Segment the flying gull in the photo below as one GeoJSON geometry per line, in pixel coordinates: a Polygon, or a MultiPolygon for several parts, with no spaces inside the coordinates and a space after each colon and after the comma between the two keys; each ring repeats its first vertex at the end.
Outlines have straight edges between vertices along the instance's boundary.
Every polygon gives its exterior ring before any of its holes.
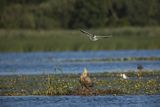
{"type": "Polygon", "coordinates": [[[87,35],[85,36],[88,36],[91,41],[98,41],[96,40],[104,38],[108,38],[112,37],[112,35],[106,36],[98,36],[94,34],[92,34],[86,31],[82,30],[79,30],[83,33],[87,35]]]}

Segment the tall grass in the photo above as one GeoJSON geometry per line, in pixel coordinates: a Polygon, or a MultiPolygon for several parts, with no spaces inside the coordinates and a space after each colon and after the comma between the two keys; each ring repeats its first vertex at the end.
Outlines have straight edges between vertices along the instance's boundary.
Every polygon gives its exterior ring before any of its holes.
{"type": "Polygon", "coordinates": [[[160,49],[160,41],[159,43],[160,37],[160,27],[143,27],[145,28],[137,27],[125,27],[127,28],[123,28],[95,29],[91,29],[87,31],[92,32],[96,34],[105,35],[109,35],[109,34],[113,35],[113,38],[105,39],[100,40],[95,42],[91,42],[86,36],[79,31],[79,29],[75,30],[26,30],[7,30],[1,29],[0,32],[0,50],[1,52],[8,51],[31,52],[29,51],[58,51],[71,50],[75,51],[80,50],[109,50],[130,49],[160,49]]]}

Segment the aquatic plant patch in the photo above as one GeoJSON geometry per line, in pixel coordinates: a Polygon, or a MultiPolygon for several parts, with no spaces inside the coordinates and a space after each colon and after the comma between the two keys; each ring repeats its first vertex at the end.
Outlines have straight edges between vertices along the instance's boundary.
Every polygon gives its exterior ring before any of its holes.
{"type": "Polygon", "coordinates": [[[59,95],[86,95],[84,96],[93,95],[147,95],[160,94],[160,71],[143,71],[140,79],[135,72],[128,72],[124,73],[129,77],[127,79],[123,79],[120,75],[121,73],[117,72],[111,73],[106,72],[102,73],[93,73],[89,75],[94,83],[94,87],[90,90],[82,88],[82,87],[79,82],[79,74],[63,74],[35,75],[18,75],[0,76],[0,95],[6,96],[29,95],[52,95],[50,96],[59,95]]]}

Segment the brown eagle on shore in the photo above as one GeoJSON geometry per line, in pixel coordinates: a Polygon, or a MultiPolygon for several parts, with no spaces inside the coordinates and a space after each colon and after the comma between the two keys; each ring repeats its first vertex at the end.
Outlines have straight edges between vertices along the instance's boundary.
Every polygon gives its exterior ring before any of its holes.
{"type": "Polygon", "coordinates": [[[90,90],[91,88],[92,86],[93,88],[93,83],[88,74],[88,72],[86,68],[85,67],[80,77],[80,81],[82,88],[85,87],[85,88],[90,90]]]}

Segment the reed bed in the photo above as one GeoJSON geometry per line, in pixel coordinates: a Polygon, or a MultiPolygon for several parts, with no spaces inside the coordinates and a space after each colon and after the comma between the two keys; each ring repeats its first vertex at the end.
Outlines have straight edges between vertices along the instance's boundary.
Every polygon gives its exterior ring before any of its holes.
{"type": "Polygon", "coordinates": [[[3,52],[10,52],[14,51],[19,52],[43,51],[60,51],[71,50],[75,51],[80,50],[78,51],[85,50],[112,50],[133,49],[160,49],[160,41],[159,43],[160,37],[160,27],[124,27],[122,28],[113,28],[93,29],[87,30],[87,31],[100,35],[113,35],[113,37],[108,39],[103,39],[95,42],[91,42],[86,36],[79,31],[79,29],[71,30],[64,30],[60,29],[54,30],[21,30],[17,29],[13,30],[7,29],[9,30],[3,29],[0,30],[0,51],[3,52]]]}

